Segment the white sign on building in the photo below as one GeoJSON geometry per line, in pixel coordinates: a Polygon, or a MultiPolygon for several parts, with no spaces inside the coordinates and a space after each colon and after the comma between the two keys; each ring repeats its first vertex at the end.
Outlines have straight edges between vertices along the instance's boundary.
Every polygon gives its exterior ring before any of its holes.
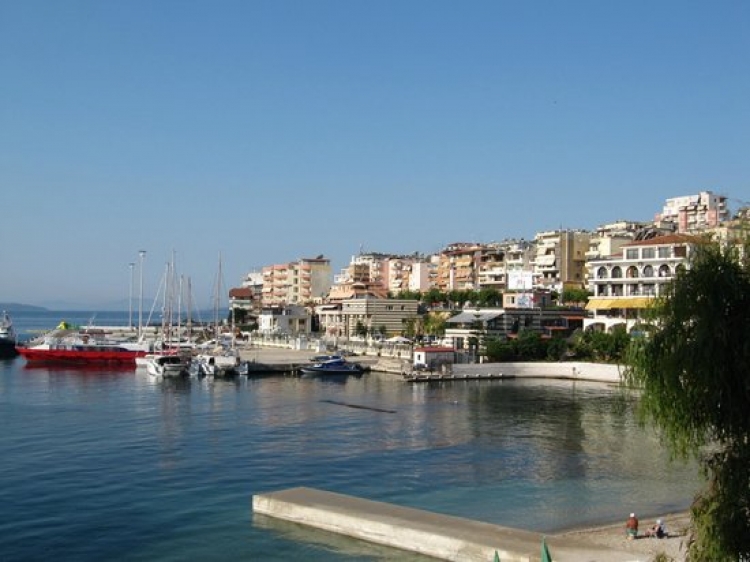
{"type": "Polygon", "coordinates": [[[507,287],[509,290],[528,291],[533,288],[533,272],[529,271],[510,271],[508,274],[508,280],[507,287]]]}

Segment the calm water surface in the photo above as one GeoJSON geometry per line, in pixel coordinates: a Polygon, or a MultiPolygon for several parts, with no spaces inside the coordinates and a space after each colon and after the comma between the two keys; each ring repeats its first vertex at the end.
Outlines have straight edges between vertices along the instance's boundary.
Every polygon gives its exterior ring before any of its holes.
{"type": "MultiPolygon", "coordinates": [[[[566,527],[622,520],[629,511],[652,514],[686,508],[699,484],[694,466],[673,465],[653,435],[635,426],[632,401],[606,385],[564,382],[504,381],[471,381],[411,386],[388,376],[371,374],[337,383],[286,376],[231,381],[155,380],[143,373],[29,368],[22,359],[0,362],[0,456],[0,503],[6,516],[0,519],[0,560],[293,560],[420,560],[415,556],[252,515],[251,495],[296,486],[308,486],[549,533],[566,527]],[[381,412],[346,405],[371,406],[381,412]]],[[[13,316],[18,330],[44,319],[13,316]]],[[[52,327],[62,318],[58,312],[43,327],[52,327]]]]}

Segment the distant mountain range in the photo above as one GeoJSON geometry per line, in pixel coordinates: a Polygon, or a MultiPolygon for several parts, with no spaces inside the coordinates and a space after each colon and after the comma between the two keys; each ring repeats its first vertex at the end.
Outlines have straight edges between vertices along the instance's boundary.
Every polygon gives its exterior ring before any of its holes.
{"type": "Polygon", "coordinates": [[[41,311],[39,312],[50,310],[44,307],[25,304],[4,302],[0,302],[0,309],[5,310],[11,312],[16,311],[20,312],[29,311],[41,311]]]}

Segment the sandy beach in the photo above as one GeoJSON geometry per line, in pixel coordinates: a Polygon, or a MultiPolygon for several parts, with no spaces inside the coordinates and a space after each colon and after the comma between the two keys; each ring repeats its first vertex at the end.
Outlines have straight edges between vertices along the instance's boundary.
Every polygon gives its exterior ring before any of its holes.
{"type": "MultiPolygon", "coordinates": [[[[633,559],[643,562],[651,561],[657,555],[661,553],[666,555],[676,562],[682,562],[686,561],[685,546],[688,539],[688,530],[690,523],[690,514],[686,512],[671,514],[666,514],[656,517],[640,518],[639,538],[633,539],[627,539],[625,533],[625,522],[597,527],[562,532],[557,536],[574,536],[579,539],[589,541],[594,544],[610,547],[619,551],[631,552],[635,555],[633,559]],[[663,519],[669,536],[662,539],[643,537],[645,531],[654,524],[657,517],[663,519]]],[[[600,560],[596,562],[608,562],[605,560],[600,560]]]]}

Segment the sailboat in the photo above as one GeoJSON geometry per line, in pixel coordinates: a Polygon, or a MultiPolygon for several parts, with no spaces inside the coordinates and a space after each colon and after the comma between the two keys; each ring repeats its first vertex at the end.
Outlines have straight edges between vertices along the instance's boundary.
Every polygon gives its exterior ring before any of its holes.
{"type": "Polygon", "coordinates": [[[240,358],[239,353],[235,346],[234,326],[232,326],[231,341],[229,345],[222,342],[219,318],[219,312],[223,287],[221,254],[219,257],[219,262],[216,286],[214,293],[214,340],[210,342],[211,348],[207,348],[193,358],[192,374],[219,377],[236,375],[240,366],[240,358]]]}
{"type": "Polygon", "coordinates": [[[146,355],[142,360],[148,373],[153,376],[160,377],[182,376],[188,374],[189,370],[190,359],[182,353],[174,338],[179,338],[179,318],[176,329],[173,322],[174,280],[174,254],[171,263],[166,264],[164,302],[162,320],[162,333],[161,352],[157,352],[146,355]]]}

